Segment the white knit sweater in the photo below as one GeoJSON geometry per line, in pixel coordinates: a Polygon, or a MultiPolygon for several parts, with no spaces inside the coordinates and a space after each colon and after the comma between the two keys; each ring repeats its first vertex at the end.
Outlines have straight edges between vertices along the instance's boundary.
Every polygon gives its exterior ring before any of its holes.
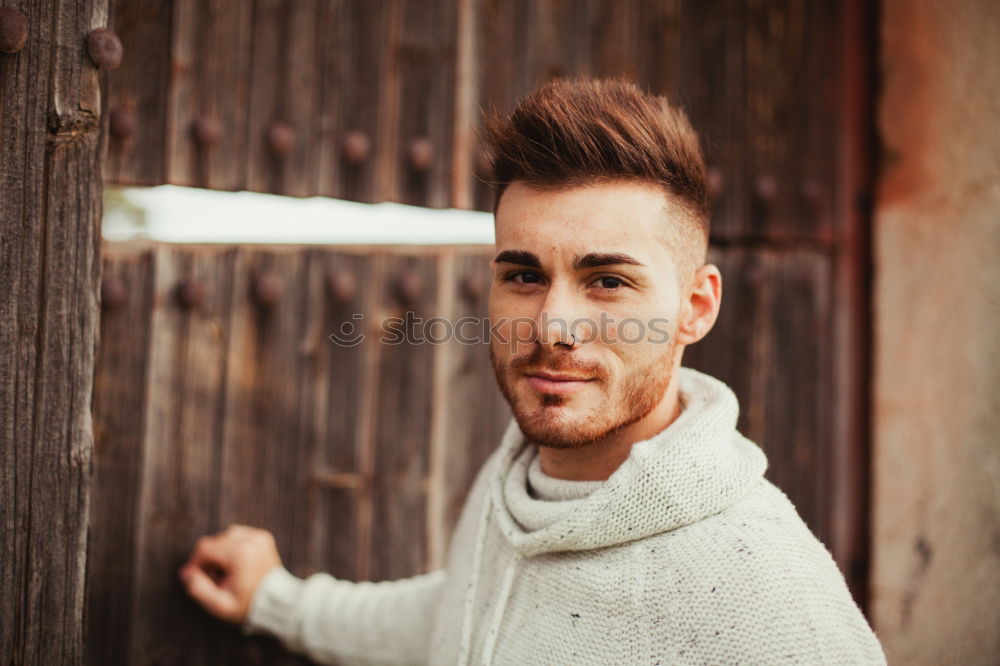
{"type": "Polygon", "coordinates": [[[678,378],[683,410],[678,419],[658,435],[634,445],[627,460],[605,481],[577,482],[554,479],[541,472],[535,445],[527,444],[515,421],[478,475],[452,538],[445,569],[399,581],[354,583],[318,573],[303,581],[281,567],[268,574],[256,592],[244,630],[273,632],[291,649],[326,663],[355,664],[732,664],[885,664],[882,648],[851,596],[830,554],[807,528],[786,496],[763,477],[767,462],[762,450],[735,430],[738,404],[727,385],[691,369],[680,369],[678,378]]]}

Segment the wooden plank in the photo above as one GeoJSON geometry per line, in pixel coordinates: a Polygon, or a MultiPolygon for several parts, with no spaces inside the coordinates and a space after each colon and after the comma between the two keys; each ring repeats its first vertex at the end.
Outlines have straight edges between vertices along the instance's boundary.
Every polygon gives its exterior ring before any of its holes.
{"type": "Polygon", "coordinates": [[[133,578],[136,582],[132,610],[133,636],[130,663],[215,663],[205,649],[219,628],[187,595],[176,574],[199,536],[218,530],[216,490],[220,473],[219,443],[229,331],[230,289],[234,259],[233,251],[224,248],[192,251],[184,246],[159,245],[155,253],[155,284],[146,405],[138,531],[133,578]],[[185,307],[178,301],[178,287],[185,279],[197,285],[203,297],[199,306],[185,307]]]}
{"type": "Polygon", "coordinates": [[[397,108],[396,84],[386,81],[393,76],[395,59],[391,49],[385,47],[395,38],[397,6],[396,0],[346,0],[322,5],[317,23],[324,39],[318,40],[321,90],[319,96],[322,138],[317,173],[320,178],[317,191],[323,195],[373,203],[387,198],[395,173],[397,140],[395,127],[397,108]]]}
{"type": "Polygon", "coordinates": [[[314,145],[314,119],[317,107],[317,64],[315,51],[317,7],[316,0],[289,3],[278,0],[254,0],[253,17],[249,104],[248,109],[248,159],[245,165],[247,189],[302,197],[315,193],[315,170],[319,154],[314,145]]]}
{"type": "MultiPolygon", "coordinates": [[[[236,522],[271,530],[283,559],[293,570],[307,556],[311,517],[306,479],[311,457],[305,432],[308,422],[302,407],[306,402],[303,394],[304,330],[307,288],[306,253],[296,248],[261,248],[242,246],[237,248],[232,285],[232,306],[227,324],[230,333],[225,376],[226,395],[222,412],[217,493],[219,529],[236,522]]],[[[223,635],[214,659],[227,663],[287,663],[276,645],[266,641],[245,642],[236,631],[223,635]]]]}
{"type": "Polygon", "coordinates": [[[405,203],[441,208],[450,205],[451,173],[452,120],[454,116],[456,24],[454,0],[430,0],[420,3],[404,3],[398,44],[393,47],[398,58],[400,109],[398,116],[400,161],[397,176],[399,200],[405,203]]]}
{"type": "Polygon", "coordinates": [[[222,190],[237,190],[246,188],[247,137],[250,99],[251,35],[252,5],[242,0],[211,0],[204,2],[177,0],[173,4],[173,20],[168,122],[169,126],[166,182],[182,185],[193,185],[222,190]]]}
{"type": "Polygon", "coordinates": [[[364,468],[362,438],[367,436],[366,421],[374,403],[372,377],[366,371],[377,352],[377,342],[370,333],[364,318],[375,298],[373,262],[363,253],[322,249],[311,253],[309,265],[307,324],[307,363],[304,384],[306,388],[304,405],[311,411],[310,427],[307,433],[312,460],[307,480],[310,499],[314,507],[309,549],[300,576],[322,570],[340,578],[355,579],[359,576],[358,554],[367,551],[369,532],[361,530],[360,513],[370,491],[370,471],[364,468]],[[362,540],[367,541],[363,552],[359,544],[362,540]]]}
{"type": "Polygon", "coordinates": [[[168,137],[167,112],[172,71],[171,62],[171,21],[174,3],[167,0],[117,0],[113,4],[112,27],[121,40],[125,55],[122,64],[109,74],[109,93],[108,111],[112,119],[105,177],[110,182],[133,185],[158,185],[166,182],[165,166],[168,137]]]}
{"type": "Polygon", "coordinates": [[[441,308],[451,325],[453,333],[450,341],[436,347],[433,387],[433,405],[428,518],[428,534],[431,550],[429,569],[442,566],[452,534],[472,483],[483,463],[499,444],[501,435],[511,419],[511,413],[496,384],[489,355],[489,323],[487,319],[487,304],[492,276],[488,265],[494,249],[489,246],[450,252],[442,258],[442,278],[439,289],[441,308]]]}
{"type": "Polygon", "coordinates": [[[116,251],[113,245],[104,247],[103,294],[100,343],[97,354],[93,404],[94,434],[94,471],[92,482],[87,577],[87,662],[93,664],[127,664],[130,660],[132,621],[132,599],[136,586],[142,583],[133,578],[135,561],[143,443],[145,430],[145,406],[150,395],[147,377],[153,304],[153,250],[116,251]]]}
{"type": "Polygon", "coordinates": [[[98,72],[84,50],[85,37],[93,28],[107,25],[108,1],[65,2],[16,3],[27,25],[27,40],[18,53],[0,53],[0,342],[0,586],[0,654],[11,664],[82,663],[84,656],[84,600],[90,481],[93,441],[90,410],[99,312],[101,175],[100,138],[101,103],[98,72]]]}
{"type": "Polygon", "coordinates": [[[433,369],[434,344],[416,341],[415,335],[424,335],[422,322],[439,314],[436,302],[438,271],[436,256],[399,255],[385,257],[381,297],[376,309],[374,322],[383,336],[379,344],[377,375],[377,394],[371,438],[373,511],[371,566],[368,576],[373,580],[401,578],[423,572],[426,568],[428,550],[426,527],[426,491],[431,423],[430,387],[433,369]],[[398,323],[408,318],[415,323],[412,327],[398,323]]]}

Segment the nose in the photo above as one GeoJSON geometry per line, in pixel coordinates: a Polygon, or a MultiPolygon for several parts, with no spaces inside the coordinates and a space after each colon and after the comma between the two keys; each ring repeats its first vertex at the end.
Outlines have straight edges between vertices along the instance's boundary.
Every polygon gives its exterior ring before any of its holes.
{"type": "Polygon", "coordinates": [[[576,295],[569,285],[553,283],[546,293],[546,297],[542,304],[537,322],[538,337],[537,341],[541,346],[553,349],[557,348],[572,349],[579,341],[581,337],[580,329],[582,316],[582,311],[576,295]]]}

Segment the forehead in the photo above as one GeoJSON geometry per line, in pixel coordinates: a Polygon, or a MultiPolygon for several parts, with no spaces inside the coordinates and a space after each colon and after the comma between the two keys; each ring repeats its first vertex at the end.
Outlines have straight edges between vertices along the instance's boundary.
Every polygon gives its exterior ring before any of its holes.
{"type": "Polygon", "coordinates": [[[529,250],[541,257],[572,256],[594,251],[622,251],[649,262],[660,259],[667,250],[673,212],[662,189],[646,183],[627,181],[615,181],[555,190],[533,188],[519,182],[512,183],[503,194],[495,216],[497,250],[518,249],[529,250]]]}

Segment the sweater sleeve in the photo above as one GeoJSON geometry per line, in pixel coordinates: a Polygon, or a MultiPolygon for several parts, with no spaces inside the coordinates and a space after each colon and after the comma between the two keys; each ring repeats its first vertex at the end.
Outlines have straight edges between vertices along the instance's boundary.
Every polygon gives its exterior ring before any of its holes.
{"type": "Polygon", "coordinates": [[[283,567],[278,567],[267,574],[257,588],[243,629],[245,633],[269,633],[277,637],[288,649],[324,664],[371,665],[421,664],[425,662],[433,619],[445,578],[444,569],[400,580],[377,582],[351,582],[320,573],[303,580],[293,575],[283,567]]]}

